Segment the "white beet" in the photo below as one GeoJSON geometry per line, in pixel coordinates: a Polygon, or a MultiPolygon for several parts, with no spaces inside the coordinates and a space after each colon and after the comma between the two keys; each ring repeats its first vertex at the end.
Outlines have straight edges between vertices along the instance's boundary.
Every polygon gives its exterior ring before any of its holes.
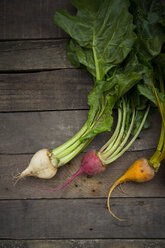
{"type": "Polygon", "coordinates": [[[43,150],[40,150],[34,154],[30,162],[28,167],[18,176],[20,180],[20,178],[23,178],[29,176],[31,176],[44,179],[49,179],[55,176],[56,172],[57,172],[57,168],[53,165],[50,158],[51,156],[50,152],[46,149],[41,149],[43,150]]]}

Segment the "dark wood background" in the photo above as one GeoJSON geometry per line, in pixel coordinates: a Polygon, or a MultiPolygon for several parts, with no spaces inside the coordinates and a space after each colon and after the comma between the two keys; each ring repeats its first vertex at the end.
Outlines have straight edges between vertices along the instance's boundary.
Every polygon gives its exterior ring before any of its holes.
{"type": "MultiPolygon", "coordinates": [[[[75,9],[71,5],[69,0],[0,0],[0,126],[0,248],[19,247],[49,248],[54,247],[82,248],[86,247],[95,248],[132,248],[165,247],[165,169],[163,165],[153,181],[141,185],[130,183],[123,186],[128,195],[121,194],[117,189],[113,193],[111,202],[113,211],[118,215],[127,219],[127,222],[119,222],[109,215],[106,206],[106,198],[111,183],[124,172],[135,159],[145,156],[149,158],[154,151],[159,138],[160,128],[160,117],[158,113],[152,115],[153,125],[149,130],[144,130],[128,152],[107,168],[106,173],[93,177],[82,175],[78,178],[64,190],[59,192],[46,192],[38,189],[44,187],[55,187],[61,185],[79,168],[82,154],[78,156],[67,165],[60,169],[55,177],[50,180],[41,180],[33,178],[29,178],[19,181],[17,185],[13,186],[13,176],[25,168],[34,152],[41,148],[47,148],[51,149],[61,144],[75,134],[82,126],[87,118],[88,107],[87,102],[87,96],[93,85],[91,76],[81,70],[73,68],[66,56],[65,47],[67,35],[53,24],[53,17],[56,10],[60,8],[67,8],[71,13],[75,13],[75,9]]],[[[99,134],[86,150],[93,148],[99,148],[109,137],[109,133],[99,134]]]]}

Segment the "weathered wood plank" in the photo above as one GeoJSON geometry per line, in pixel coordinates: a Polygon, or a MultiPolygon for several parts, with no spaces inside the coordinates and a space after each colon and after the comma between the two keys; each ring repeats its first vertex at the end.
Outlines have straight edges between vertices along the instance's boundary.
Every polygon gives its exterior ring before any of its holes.
{"type": "Polygon", "coordinates": [[[92,240],[1,240],[0,243],[0,248],[29,248],[33,247],[34,248],[65,248],[63,247],[70,248],[164,248],[165,246],[165,240],[157,240],[159,239],[154,240],[150,239],[136,240],[125,240],[119,239],[121,240],[107,239],[96,239],[92,240]]]}
{"type": "MultiPolygon", "coordinates": [[[[31,155],[0,155],[0,199],[39,199],[43,198],[47,199],[52,198],[90,198],[107,197],[109,188],[114,181],[137,159],[144,156],[148,158],[153,154],[153,150],[148,150],[146,151],[132,152],[128,152],[112,164],[108,166],[106,172],[102,174],[91,177],[86,176],[85,174],[80,176],[66,188],[58,192],[49,192],[40,189],[45,188],[54,188],[60,186],[76,172],[80,166],[81,160],[83,154],[79,155],[74,159],[67,165],[59,169],[59,170],[55,177],[49,180],[44,180],[33,178],[28,178],[20,180],[14,188],[13,184],[13,175],[15,175],[19,172],[22,172],[26,167],[31,158],[31,155]]],[[[123,186],[124,190],[127,194],[122,194],[119,190],[115,190],[112,195],[112,197],[165,197],[165,182],[164,167],[162,163],[162,166],[157,174],[153,180],[149,182],[142,184],[129,183],[123,186]]]]}
{"type": "Polygon", "coordinates": [[[63,199],[55,200],[20,200],[0,201],[0,238],[7,239],[43,239],[92,238],[158,238],[164,238],[165,230],[165,210],[164,212],[165,199],[161,198],[131,198],[127,198],[123,199],[111,199],[112,210],[119,216],[128,219],[124,222],[120,222],[112,217],[106,208],[106,199],[83,199],[67,200],[63,199]]]}
{"type": "Polygon", "coordinates": [[[33,40],[27,41],[20,41],[0,42],[0,52],[1,56],[0,65],[0,72],[17,71],[27,71],[42,70],[46,70],[66,68],[74,68],[67,57],[66,52],[66,40],[33,40]]]}
{"type": "Polygon", "coordinates": [[[87,96],[93,86],[92,78],[86,73],[76,69],[70,70],[65,69],[61,70],[57,70],[53,71],[36,73],[0,74],[0,112],[15,111],[56,110],[72,109],[88,109],[87,100],[87,96]]]}
{"type": "Polygon", "coordinates": [[[0,37],[1,40],[20,39],[34,39],[47,38],[66,37],[66,34],[54,24],[54,15],[57,10],[61,8],[65,8],[72,13],[76,12],[69,0],[58,1],[50,0],[44,1],[46,0],[34,0],[36,1],[31,0],[25,1],[27,0],[0,0],[0,24],[1,28],[0,37]]]}
{"type": "Polygon", "coordinates": [[[0,0],[0,27],[1,25],[0,39],[3,40],[25,39],[56,38],[67,37],[66,33],[64,32],[54,24],[54,14],[58,9],[63,8],[67,9],[71,13],[75,13],[75,10],[71,4],[69,0],[58,1],[50,0],[27,0],[29,1],[23,0],[0,0]]]}
{"type": "MultiPolygon", "coordinates": [[[[76,111],[34,112],[5,113],[0,113],[0,153],[14,154],[25,153],[33,153],[39,149],[44,148],[52,149],[66,141],[74,135],[80,129],[87,119],[87,111],[76,111]]],[[[161,121],[158,113],[152,116],[152,120],[153,126],[148,130],[143,130],[140,135],[130,150],[142,150],[156,148],[159,136],[159,132],[161,121]]],[[[96,149],[101,147],[105,143],[109,137],[110,133],[103,133],[97,136],[89,147],[89,149],[94,148],[96,149]]]]}

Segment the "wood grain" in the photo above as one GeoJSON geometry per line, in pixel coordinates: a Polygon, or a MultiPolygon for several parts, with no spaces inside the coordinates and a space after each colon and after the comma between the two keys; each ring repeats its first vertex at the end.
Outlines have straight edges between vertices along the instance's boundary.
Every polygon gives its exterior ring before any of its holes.
{"type": "Polygon", "coordinates": [[[65,110],[84,109],[88,109],[87,100],[87,96],[93,87],[93,81],[91,77],[86,73],[80,70],[75,69],[71,70],[64,69],[62,70],[58,70],[46,72],[34,73],[22,73],[0,74],[0,112],[16,111],[57,110],[65,110]]]}
{"type": "Polygon", "coordinates": [[[8,201],[2,200],[0,202],[0,238],[7,239],[61,239],[88,238],[92,239],[97,238],[155,238],[164,238],[165,228],[165,210],[164,212],[165,199],[161,198],[142,198],[138,199],[134,198],[127,198],[123,199],[112,199],[111,204],[113,211],[119,216],[128,219],[124,222],[120,222],[112,217],[109,213],[106,207],[106,199],[78,199],[42,200],[12,200],[8,201]]]}
{"type": "Polygon", "coordinates": [[[28,71],[36,71],[57,69],[70,68],[74,68],[67,57],[66,52],[66,40],[60,40],[38,40],[16,41],[12,41],[0,42],[0,52],[1,56],[0,65],[0,72],[8,72],[15,71],[13,72],[28,71]]]}
{"type": "MultiPolygon", "coordinates": [[[[62,144],[69,139],[78,132],[87,119],[87,111],[60,111],[38,112],[30,112],[8,113],[0,113],[0,141],[0,153],[3,154],[5,153],[10,154],[33,153],[42,148],[52,149],[62,144]]],[[[136,151],[137,150],[143,150],[156,148],[159,137],[159,132],[161,121],[158,113],[152,116],[152,121],[153,125],[150,129],[142,131],[139,137],[131,147],[130,150],[136,151]]],[[[98,135],[87,149],[98,149],[110,138],[110,133],[104,133],[98,135]]]]}
{"type": "MultiPolygon", "coordinates": [[[[68,164],[58,170],[58,172],[54,178],[47,180],[43,180],[30,177],[25,179],[20,180],[14,187],[13,184],[14,181],[13,176],[25,169],[31,158],[31,155],[0,155],[0,199],[36,199],[65,198],[90,198],[107,197],[109,189],[112,183],[137,159],[144,156],[148,158],[153,154],[153,150],[148,150],[146,151],[132,152],[128,152],[115,162],[107,167],[105,173],[91,177],[85,175],[81,175],[67,187],[65,189],[58,192],[52,192],[41,190],[44,188],[53,188],[58,187],[62,185],[77,171],[80,166],[81,160],[83,154],[79,155],[68,164]]],[[[122,186],[126,194],[123,194],[117,189],[113,192],[112,197],[165,197],[165,189],[164,162],[159,171],[151,182],[144,183],[142,184],[128,183],[122,186]]]]}
{"type": "Polygon", "coordinates": [[[63,247],[70,248],[164,248],[165,246],[165,240],[148,240],[150,239],[144,240],[127,240],[101,239],[96,239],[92,240],[1,240],[0,243],[0,248],[29,248],[33,247],[34,248],[65,248],[63,247]]]}
{"type": "Polygon", "coordinates": [[[0,40],[36,39],[55,38],[67,37],[66,33],[59,28],[54,24],[54,15],[57,10],[63,8],[67,9],[69,12],[74,14],[76,11],[71,4],[69,0],[62,0],[64,1],[56,0],[57,1],[51,0],[27,0],[29,1],[23,0],[0,0],[0,27],[1,25],[0,40]]]}
{"type": "Polygon", "coordinates": [[[64,1],[56,0],[58,1],[50,0],[34,0],[36,1],[31,0],[25,1],[27,0],[0,0],[0,23],[1,27],[0,38],[2,40],[10,40],[27,39],[31,39],[58,38],[67,36],[63,31],[54,24],[54,15],[57,10],[61,8],[65,8],[71,13],[75,13],[75,10],[71,4],[69,0],[62,0],[64,1]]]}
{"type": "MultiPolygon", "coordinates": [[[[0,51],[1,55],[0,66],[0,206],[0,248],[19,247],[50,248],[55,247],[60,248],[64,247],[115,248],[161,248],[165,247],[165,190],[164,170],[163,163],[160,170],[152,181],[145,184],[136,184],[130,183],[122,186],[129,195],[124,195],[116,189],[113,193],[111,201],[112,210],[120,217],[128,218],[126,222],[119,222],[110,216],[106,207],[106,198],[110,186],[128,167],[136,159],[143,156],[150,157],[153,153],[158,141],[161,120],[158,113],[152,117],[153,127],[149,130],[143,131],[130,150],[108,168],[105,173],[92,177],[82,175],[73,182],[65,190],[58,192],[47,192],[40,189],[47,187],[55,187],[63,184],[79,167],[83,154],[79,155],[67,165],[60,169],[55,178],[48,180],[39,180],[35,178],[29,178],[19,181],[14,188],[13,183],[13,176],[22,171],[26,167],[34,152],[41,148],[47,148],[51,149],[61,144],[73,136],[82,126],[87,118],[87,96],[93,85],[92,78],[84,72],[74,69],[67,58],[65,49],[67,34],[55,25],[53,20],[55,11],[59,9],[64,8],[75,14],[75,10],[69,0],[0,0],[0,51]]],[[[108,132],[98,136],[86,150],[100,148],[107,140],[108,132]]]]}

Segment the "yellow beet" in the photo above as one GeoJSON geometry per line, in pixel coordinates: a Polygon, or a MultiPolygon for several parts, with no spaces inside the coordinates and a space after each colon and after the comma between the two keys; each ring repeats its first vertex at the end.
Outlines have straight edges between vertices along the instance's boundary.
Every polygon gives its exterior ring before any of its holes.
{"type": "Polygon", "coordinates": [[[150,180],[154,177],[155,173],[154,168],[150,166],[147,159],[143,158],[141,158],[133,163],[125,173],[112,185],[108,194],[107,204],[108,208],[109,211],[112,216],[121,221],[125,221],[124,220],[119,218],[111,211],[110,206],[110,197],[113,190],[120,184],[124,182],[131,181],[141,183],[146,182],[150,180]]]}

